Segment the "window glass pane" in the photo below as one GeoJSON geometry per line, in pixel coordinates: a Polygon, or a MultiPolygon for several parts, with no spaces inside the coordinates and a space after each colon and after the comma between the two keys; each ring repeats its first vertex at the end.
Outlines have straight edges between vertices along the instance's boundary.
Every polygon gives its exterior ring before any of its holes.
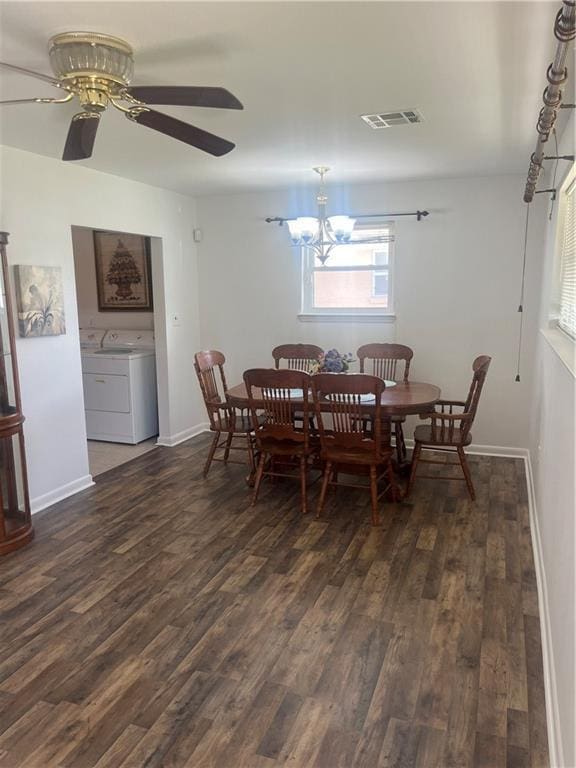
{"type": "Polygon", "coordinates": [[[388,309],[388,272],[383,270],[344,271],[326,271],[316,270],[313,276],[313,304],[315,308],[360,308],[364,309],[375,308],[388,309]],[[375,291],[377,282],[378,292],[375,291]]]}
{"type": "Polygon", "coordinates": [[[379,271],[373,273],[374,277],[373,280],[373,297],[387,297],[388,293],[388,271],[379,271]]]}
{"type": "Polygon", "coordinates": [[[388,266],[388,259],[389,255],[388,248],[387,244],[385,250],[383,249],[374,252],[374,264],[381,266],[388,266]]]}

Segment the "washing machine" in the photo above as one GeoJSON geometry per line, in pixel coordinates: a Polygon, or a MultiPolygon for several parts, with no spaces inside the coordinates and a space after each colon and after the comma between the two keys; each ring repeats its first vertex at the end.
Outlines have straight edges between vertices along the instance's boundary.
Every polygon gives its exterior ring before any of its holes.
{"type": "Polygon", "coordinates": [[[85,412],[88,439],[135,444],[158,434],[158,416],[154,332],[147,330],[107,330],[98,343],[100,330],[83,328],[80,335],[85,412]]]}

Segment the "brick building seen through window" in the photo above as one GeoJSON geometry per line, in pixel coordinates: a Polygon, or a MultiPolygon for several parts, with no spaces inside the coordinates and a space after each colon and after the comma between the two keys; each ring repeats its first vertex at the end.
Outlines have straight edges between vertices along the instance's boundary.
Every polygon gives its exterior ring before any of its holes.
{"type": "MultiPolygon", "coordinates": [[[[393,242],[365,244],[350,243],[333,249],[324,268],[311,251],[304,249],[303,258],[303,311],[336,313],[339,311],[348,312],[357,310],[363,313],[391,313],[393,309],[392,283],[393,275],[393,242]]],[[[391,227],[387,226],[378,229],[360,230],[358,237],[388,236],[392,238],[391,227]]]]}

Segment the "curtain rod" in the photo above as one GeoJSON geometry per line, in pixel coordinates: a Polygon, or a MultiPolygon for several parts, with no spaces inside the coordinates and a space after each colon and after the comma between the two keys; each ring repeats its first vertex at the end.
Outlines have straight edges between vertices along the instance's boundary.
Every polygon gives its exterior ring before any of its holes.
{"type": "Polygon", "coordinates": [[[561,88],[567,80],[568,74],[565,64],[568,52],[569,44],[576,37],[576,3],[572,0],[563,0],[563,4],[556,16],[554,27],[554,34],[558,42],[554,59],[547,71],[547,84],[542,97],[544,105],[540,111],[536,129],[538,134],[535,150],[531,157],[523,199],[527,203],[531,203],[533,198],[544,158],[544,147],[555,124],[558,108],[562,108],[562,92],[561,88]]]}
{"type": "Polygon", "coordinates": [[[365,218],[386,218],[390,217],[411,216],[415,216],[419,222],[423,217],[429,216],[429,212],[426,210],[418,210],[414,212],[391,213],[369,214],[351,215],[352,218],[360,219],[365,218]]]}
{"type": "MultiPolygon", "coordinates": [[[[384,218],[406,216],[415,216],[419,222],[424,217],[428,216],[429,212],[426,210],[419,210],[412,212],[390,213],[367,214],[357,215],[350,214],[350,217],[355,219],[370,218],[384,218]]],[[[293,220],[287,217],[279,217],[268,217],[264,220],[268,223],[278,223],[281,227],[285,222],[293,220]]]]}

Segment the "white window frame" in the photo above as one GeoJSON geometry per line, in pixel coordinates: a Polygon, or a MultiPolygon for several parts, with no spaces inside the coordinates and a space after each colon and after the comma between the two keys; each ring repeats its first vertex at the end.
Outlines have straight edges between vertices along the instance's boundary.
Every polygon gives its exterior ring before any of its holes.
{"type": "Polygon", "coordinates": [[[562,271],[562,253],[564,238],[566,193],[572,184],[576,183],[576,164],[567,172],[562,182],[559,186],[559,192],[557,198],[558,203],[556,211],[554,241],[554,261],[548,318],[548,325],[541,328],[541,333],[547,342],[570,372],[576,379],[576,340],[569,335],[559,324],[562,271]]]}
{"type": "Polygon", "coordinates": [[[576,204],[576,174],[573,167],[565,182],[562,186],[559,197],[559,217],[558,222],[559,226],[558,233],[558,267],[557,290],[557,297],[558,315],[556,320],[557,328],[575,343],[576,336],[567,328],[562,325],[561,319],[562,303],[561,298],[563,289],[563,285],[565,265],[564,261],[565,253],[565,245],[568,224],[567,220],[567,210],[569,202],[569,195],[573,206],[576,204]]]}
{"type": "MultiPolygon", "coordinates": [[[[343,267],[331,267],[329,257],[325,265],[321,265],[313,249],[303,246],[301,250],[301,310],[300,319],[304,320],[324,318],[334,320],[351,317],[366,320],[393,321],[395,317],[394,308],[394,279],[395,271],[394,267],[395,245],[394,238],[395,230],[393,221],[380,221],[355,227],[355,232],[361,234],[362,230],[387,229],[391,239],[388,244],[388,265],[383,268],[382,265],[375,265],[343,267]],[[313,276],[315,271],[372,271],[373,275],[377,272],[388,271],[388,306],[384,308],[380,306],[372,307],[314,307],[313,302],[313,276]]],[[[374,250],[378,250],[380,243],[374,243],[374,250]]]]}

